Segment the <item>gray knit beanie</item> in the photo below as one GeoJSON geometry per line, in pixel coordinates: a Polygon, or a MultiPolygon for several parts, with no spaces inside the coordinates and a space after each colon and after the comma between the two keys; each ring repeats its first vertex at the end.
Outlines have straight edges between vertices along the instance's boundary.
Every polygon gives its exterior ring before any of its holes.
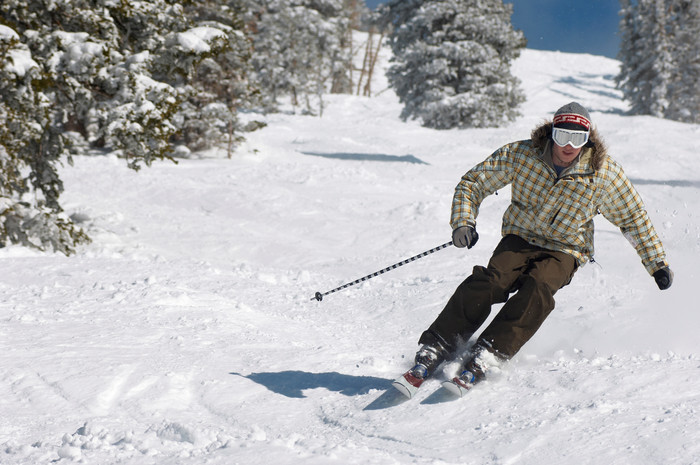
{"type": "Polygon", "coordinates": [[[555,127],[560,127],[568,129],[590,130],[591,126],[591,121],[589,113],[583,106],[576,102],[571,102],[558,109],[554,116],[553,122],[555,127]]]}

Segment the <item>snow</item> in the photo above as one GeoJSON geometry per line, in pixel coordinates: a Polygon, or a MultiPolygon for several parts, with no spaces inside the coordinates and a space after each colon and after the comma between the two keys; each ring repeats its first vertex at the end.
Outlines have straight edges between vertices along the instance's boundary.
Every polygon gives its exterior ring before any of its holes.
{"type": "Polygon", "coordinates": [[[201,27],[196,27],[184,32],[174,34],[178,45],[187,51],[191,51],[199,54],[209,52],[211,47],[210,47],[209,43],[218,38],[226,36],[225,32],[220,29],[212,27],[205,26],[201,27]]]}
{"type": "Polygon", "coordinates": [[[84,73],[91,66],[94,61],[99,60],[104,53],[104,48],[102,44],[91,42],[89,34],[84,32],[73,33],[62,31],[56,31],[53,34],[62,45],[65,51],[55,53],[48,61],[48,65],[55,72],[61,65],[74,74],[84,73]]]}
{"type": "MultiPolygon", "coordinates": [[[[620,63],[597,56],[526,50],[513,68],[528,96],[521,119],[501,129],[435,131],[398,119],[401,107],[381,73],[376,73],[376,97],[326,96],[324,118],[285,113],[266,116],[268,127],[250,134],[244,147],[229,160],[224,149],[134,172],[114,156],[78,157],[60,173],[65,183],[64,208],[94,239],[72,258],[15,247],[0,248],[0,463],[244,464],[265,462],[279,464],[544,464],[683,464],[700,462],[700,446],[695,438],[700,400],[700,355],[697,305],[692,303],[700,253],[698,146],[700,127],[647,117],[628,117],[613,80],[620,63]],[[510,198],[507,189],[484,201],[478,223],[480,243],[469,251],[451,247],[316,302],[312,297],[448,241],[451,194],[463,172],[508,141],[526,138],[533,127],[571,99],[588,106],[612,153],[636,184],[668,252],[676,280],[671,290],[660,292],[621,233],[603,219],[596,222],[596,263],[581,268],[571,284],[557,294],[557,307],[540,331],[502,371],[463,399],[444,403],[435,393],[440,380],[429,380],[413,400],[392,406],[384,389],[411,364],[419,336],[474,265],[485,264],[500,237],[500,218],[510,198]]],[[[449,363],[441,376],[456,372],[457,363],[449,363]]]]}
{"type": "Polygon", "coordinates": [[[13,29],[8,27],[4,25],[0,25],[0,36],[4,41],[19,40],[19,36],[18,35],[13,29]]]}
{"type": "Polygon", "coordinates": [[[3,59],[5,67],[8,73],[13,73],[19,78],[23,78],[30,69],[38,67],[37,63],[32,59],[31,54],[27,47],[19,44],[19,36],[14,30],[4,25],[0,24],[0,42],[7,42],[8,44],[15,41],[14,48],[7,51],[7,57],[3,59]]]}

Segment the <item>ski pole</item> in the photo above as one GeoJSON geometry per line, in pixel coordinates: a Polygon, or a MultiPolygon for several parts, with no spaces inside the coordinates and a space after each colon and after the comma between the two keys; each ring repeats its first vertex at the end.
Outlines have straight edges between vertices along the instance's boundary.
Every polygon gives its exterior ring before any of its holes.
{"type": "Polygon", "coordinates": [[[371,274],[331,290],[324,293],[316,292],[315,296],[311,300],[322,301],[323,297],[330,294],[365,281],[389,271],[426,256],[440,250],[453,245],[452,241],[446,243],[409,258],[371,274]]]}

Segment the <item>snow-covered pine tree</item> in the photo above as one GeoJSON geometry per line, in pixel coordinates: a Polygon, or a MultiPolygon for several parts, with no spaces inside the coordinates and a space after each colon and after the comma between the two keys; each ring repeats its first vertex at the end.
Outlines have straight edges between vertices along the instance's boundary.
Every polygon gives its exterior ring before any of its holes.
{"type": "Polygon", "coordinates": [[[624,96],[631,103],[631,114],[650,114],[662,118],[667,105],[666,92],[669,82],[672,63],[670,38],[666,26],[668,22],[664,0],[640,0],[633,3],[629,0],[621,0],[623,18],[620,25],[622,43],[619,58],[624,62],[617,79],[624,96]]]}
{"type": "Polygon", "coordinates": [[[0,113],[25,132],[3,129],[2,151],[6,154],[2,173],[6,180],[30,167],[28,183],[4,183],[2,215],[7,225],[0,240],[43,246],[50,242],[57,251],[69,252],[65,232],[75,241],[82,239],[68,220],[57,217],[61,210],[57,200],[63,188],[54,166],[62,156],[80,153],[84,147],[104,147],[122,154],[134,170],[157,159],[172,158],[173,143],[196,149],[205,147],[224,137],[230,142],[240,139],[239,129],[235,116],[239,107],[246,106],[249,93],[246,68],[250,47],[236,10],[220,3],[166,0],[141,2],[90,0],[59,2],[52,0],[4,0],[0,5],[0,24],[6,25],[2,46],[16,58],[22,50],[30,55],[34,64],[19,76],[15,64],[4,59],[0,78],[8,91],[0,94],[0,113]],[[39,215],[22,210],[27,193],[38,193],[37,209],[48,208],[52,215],[39,215]],[[28,239],[30,235],[42,237],[38,244],[28,239]]]}
{"type": "Polygon", "coordinates": [[[251,27],[254,47],[252,61],[255,83],[260,86],[264,109],[271,111],[276,111],[281,97],[290,96],[292,105],[301,106],[303,112],[311,114],[323,113],[323,94],[331,91],[340,93],[353,91],[349,74],[351,67],[351,45],[348,39],[352,13],[343,0],[246,0],[250,14],[248,21],[251,27]]]}
{"type": "Polygon", "coordinates": [[[674,78],[669,87],[668,93],[670,98],[666,112],[666,117],[675,120],[692,123],[700,123],[700,0],[680,0],[675,3],[671,19],[672,35],[674,39],[674,47],[676,51],[674,55],[674,78]]]}
{"type": "Polygon", "coordinates": [[[247,79],[250,43],[245,34],[238,6],[241,2],[152,0],[147,2],[76,0],[69,2],[7,0],[0,8],[0,16],[15,25],[40,64],[55,82],[56,89],[51,92],[66,129],[77,131],[93,146],[119,149],[134,168],[171,155],[173,142],[195,150],[210,146],[217,140],[240,132],[235,116],[237,108],[248,106],[252,92],[247,79]]]}
{"type": "MultiPolygon", "coordinates": [[[[632,4],[632,0],[619,0],[621,8],[619,13],[620,17],[620,21],[618,27],[618,32],[621,39],[620,44],[620,48],[617,57],[620,61],[620,71],[615,78],[618,87],[623,93],[623,97],[629,101],[630,99],[628,88],[632,88],[635,80],[635,70],[639,68],[638,57],[642,56],[643,52],[640,39],[641,35],[641,29],[635,17],[636,11],[636,4],[632,4]]],[[[631,107],[630,113],[635,111],[635,102],[630,101],[631,107]]]]}
{"type": "Polygon", "coordinates": [[[621,0],[621,19],[620,24],[621,48],[618,57],[622,64],[616,80],[626,100],[630,102],[630,114],[646,114],[689,122],[700,122],[700,27],[700,3],[696,0],[621,0]]]}
{"type": "MultiPolygon", "coordinates": [[[[170,7],[164,2],[140,2],[133,6],[126,2],[115,2],[104,8],[100,1],[78,0],[67,2],[55,2],[47,0],[20,1],[7,0],[0,9],[3,18],[16,26],[22,39],[28,46],[50,85],[41,90],[54,103],[55,119],[61,130],[74,131],[94,147],[108,146],[113,149],[120,149],[124,156],[129,158],[135,168],[140,160],[149,163],[154,159],[167,157],[170,149],[169,138],[175,131],[171,124],[159,122],[173,109],[175,91],[156,84],[149,76],[150,47],[154,48],[161,40],[158,34],[185,26],[180,7],[170,7]]],[[[72,150],[77,151],[81,145],[75,145],[72,150]]]]}
{"type": "Polygon", "coordinates": [[[517,117],[518,105],[524,101],[524,95],[519,87],[519,80],[510,74],[510,64],[525,46],[526,41],[522,32],[514,30],[510,21],[513,6],[498,0],[391,0],[384,9],[385,22],[394,27],[389,37],[393,52],[393,63],[388,72],[389,83],[405,106],[400,117],[420,119],[424,126],[439,129],[498,126],[517,117]]]}
{"type": "Polygon", "coordinates": [[[87,236],[73,225],[63,212],[58,200],[63,188],[56,167],[62,157],[69,156],[66,146],[66,140],[55,124],[51,101],[38,90],[47,85],[46,80],[27,46],[20,41],[20,36],[14,29],[0,24],[0,56],[4,57],[0,64],[0,155],[0,247],[12,242],[41,249],[51,249],[69,254],[75,245],[87,240],[87,236]]]}
{"type": "Polygon", "coordinates": [[[153,73],[154,78],[170,85],[178,90],[181,105],[173,121],[178,130],[176,140],[186,145],[188,149],[198,150],[210,147],[218,141],[228,142],[230,157],[232,148],[243,139],[241,135],[243,128],[238,118],[238,109],[251,107],[256,100],[256,92],[249,80],[251,49],[251,40],[245,32],[244,7],[240,1],[204,0],[184,3],[184,14],[190,24],[186,30],[168,34],[155,53],[153,73]]]}

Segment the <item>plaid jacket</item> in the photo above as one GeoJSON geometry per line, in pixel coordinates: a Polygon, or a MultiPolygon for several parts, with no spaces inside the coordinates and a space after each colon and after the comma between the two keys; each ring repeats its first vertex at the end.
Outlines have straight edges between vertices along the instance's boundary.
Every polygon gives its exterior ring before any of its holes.
{"type": "Polygon", "coordinates": [[[640,197],[618,163],[606,155],[596,170],[591,163],[592,149],[584,147],[578,163],[558,179],[555,171],[545,161],[541,150],[537,149],[531,139],[505,145],[465,174],[456,188],[452,206],[451,224],[453,228],[468,225],[475,226],[479,207],[485,197],[510,184],[512,194],[511,203],[503,216],[502,235],[516,234],[536,246],[572,254],[581,266],[594,256],[594,217],[599,213],[619,228],[635,248],[649,274],[667,265],[662,244],[650,220],[640,197]]]}

